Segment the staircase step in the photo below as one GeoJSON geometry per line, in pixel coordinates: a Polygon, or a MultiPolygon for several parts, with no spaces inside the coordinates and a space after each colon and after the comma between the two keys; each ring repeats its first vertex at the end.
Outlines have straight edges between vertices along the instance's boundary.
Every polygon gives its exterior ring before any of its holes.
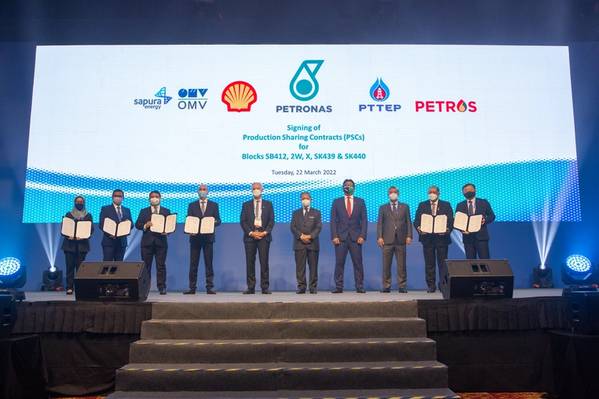
{"type": "Polygon", "coordinates": [[[108,396],[108,399],[185,399],[195,398],[202,399],[208,398],[229,399],[244,399],[248,398],[261,399],[271,399],[275,398],[282,399],[364,399],[457,399],[461,398],[449,389],[404,389],[368,390],[361,389],[357,390],[330,390],[308,391],[264,391],[216,392],[144,392],[118,391],[108,396]]]}
{"type": "Polygon", "coordinates": [[[160,302],[152,304],[152,317],[158,319],[253,319],[268,318],[281,319],[304,318],[329,318],[352,317],[417,317],[417,301],[379,301],[377,302],[298,302],[286,303],[280,302],[238,303],[229,302],[221,303],[204,303],[200,302],[186,303],[176,303],[160,302]]]}
{"type": "Polygon", "coordinates": [[[291,390],[308,389],[312,390],[329,389],[376,389],[399,388],[405,389],[434,388],[443,388],[448,386],[447,366],[435,361],[409,361],[407,362],[359,362],[337,363],[295,363],[211,364],[201,363],[173,364],[133,363],[125,366],[117,371],[116,382],[116,390],[123,391],[191,391],[280,390],[284,389],[291,390]]]}
{"type": "Polygon", "coordinates": [[[264,340],[142,340],[132,343],[130,351],[130,363],[241,363],[257,361],[264,362],[314,362],[381,361],[436,360],[435,342],[431,339],[419,337],[417,338],[371,338],[349,339],[298,339],[286,340],[282,339],[264,340]]]}
{"type": "Polygon", "coordinates": [[[408,337],[426,337],[426,331],[425,320],[414,317],[400,318],[384,317],[382,318],[346,318],[324,319],[315,318],[305,319],[235,319],[231,320],[211,319],[196,320],[168,319],[153,319],[142,322],[141,339],[287,339],[310,338],[314,339],[329,338],[385,338],[408,337]]]}

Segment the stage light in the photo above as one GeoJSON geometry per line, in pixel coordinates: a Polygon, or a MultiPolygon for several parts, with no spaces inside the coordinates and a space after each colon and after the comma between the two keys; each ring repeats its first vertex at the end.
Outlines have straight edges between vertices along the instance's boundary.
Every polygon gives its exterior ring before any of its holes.
{"type": "Polygon", "coordinates": [[[542,264],[537,267],[533,269],[533,281],[532,288],[554,288],[553,279],[553,275],[551,267],[545,264],[542,264]]]}
{"type": "Polygon", "coordinates": [[[21,262],[18,258],[12,257],[7,257],[0,259],[0,289],[13,288],[20,288],[24,286],[26,279],[26,274],[25,269],[21,262]]]}
{"type": "Polygon", "coordinates": [[[63,291],[63,274],[62,270],[58,270],[53,264],[49,269],[44,271],[42,277],[42,284],[41,291],[63,291]]]}
{"type": "Polygon", "coordinates": [[[571,286],[577,286],[575,287],[570,287],[570,289],[590,289],[592,290],[597,288],[597,268],[592,263],[590,259],[585,256],[577,254],[569,255],[562,267],[562,280],[564,284],[571,286]]]}

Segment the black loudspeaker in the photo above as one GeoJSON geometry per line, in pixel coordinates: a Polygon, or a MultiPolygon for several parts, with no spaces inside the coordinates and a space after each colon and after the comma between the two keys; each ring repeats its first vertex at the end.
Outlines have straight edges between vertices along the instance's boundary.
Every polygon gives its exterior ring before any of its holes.
{"type": "Polygon", "coordinates": [[[571,327],[574,333],[580,334],[595,335],[599,334],[599,292],[595,291],[570,291],[564,290],[563,294],[568,300],[568,315],[571,327]]]}
{"type": "Polygon", "coordinates": [[[78,269],[75,278],[75,290],[76,300],[92,301],[103,300],[128,301],[146,301],[150,287],[150,278],[143,262],[108,262],[83,262],[78,269]]]}
{"type": "Polygon", "coordinates": [[[512,298],[514,279],[512,270],[507,260],[474,259],[476,260],[446,260],[448,271],[448,279],[442,290],[444,299],[452,298],[512,298]]]}

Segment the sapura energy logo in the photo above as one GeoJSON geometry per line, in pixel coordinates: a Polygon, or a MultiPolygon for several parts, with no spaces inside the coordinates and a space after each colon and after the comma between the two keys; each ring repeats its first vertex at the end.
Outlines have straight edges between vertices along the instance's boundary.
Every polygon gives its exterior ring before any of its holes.
{"type": "MultiPolygon", "coordinates": [[[[316,97],[319,91],[319,83],[316,76],[325,60],[304,60],[300,65],[290,82],[289,87],[290,93],[293,98],[299,101],[305,102],[310,101],[316,97]]],[[[332,112],[332,105],[276,105],[276,112],[291,113],[309,113],[332,112]]]]}
{"type": "Polygon", "coordinates": [[[162,105],[165,105],[173,98],[167,95],[166,87],[162,87],[155,93],[153,98],[137,98],[132,101],[134,105],[143,107],[145,109],[154,109],[156,110],[161,109],[162,105]]]}
{"type": "Polygon", "coordinates": [[[227,107],[227,112],[248,112],[251,110],[251,106],[257,101],[257,93],[253,86],[249,83],[242,81],[236,81],[227,85],[224,89],[221,96],[221,100],[227,107]]]}
{"type": "Polygon", "coordinates": [[[450,100],[415,100],[415,112],[438,113],[466,113],[464,112],[474,113],[478,111],[478,107],[476,101],[466,101],[462,99],[456,101],[450,100]]]}
{"type": "Polygon", "coordinates": [[[181,110],[200,110],[204,109],[206,105],[208,100],[206,96],[208,89],[206,88],[182,88],[178,90],[178,100],[177,107],[181,110]]]}
{"type": "Polygon", "coordinates": [[[359,104],[358,107],[359,112],[398,112],[401,108],[401,104],[391,104],[383,103],[389,98],[390,94],[390,90],[386,83],[384,82],[382,78],[377,78],[374,83],[371,87],[369,91],[370,97],[377,103],[365,104],[359,104]]]}

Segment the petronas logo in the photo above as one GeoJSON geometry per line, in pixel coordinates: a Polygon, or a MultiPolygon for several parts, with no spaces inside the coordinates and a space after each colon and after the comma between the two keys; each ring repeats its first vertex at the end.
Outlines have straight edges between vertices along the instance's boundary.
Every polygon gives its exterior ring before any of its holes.
{"type": "Polygon", "coordinates": [[[316,78],[317,73],[325,60],[304,60],[301,64],[290,82],[290,94],[296,99],[300,101],[308,101],[314,98],[317,94],[319,90],[319,84],[316,78]]]}

